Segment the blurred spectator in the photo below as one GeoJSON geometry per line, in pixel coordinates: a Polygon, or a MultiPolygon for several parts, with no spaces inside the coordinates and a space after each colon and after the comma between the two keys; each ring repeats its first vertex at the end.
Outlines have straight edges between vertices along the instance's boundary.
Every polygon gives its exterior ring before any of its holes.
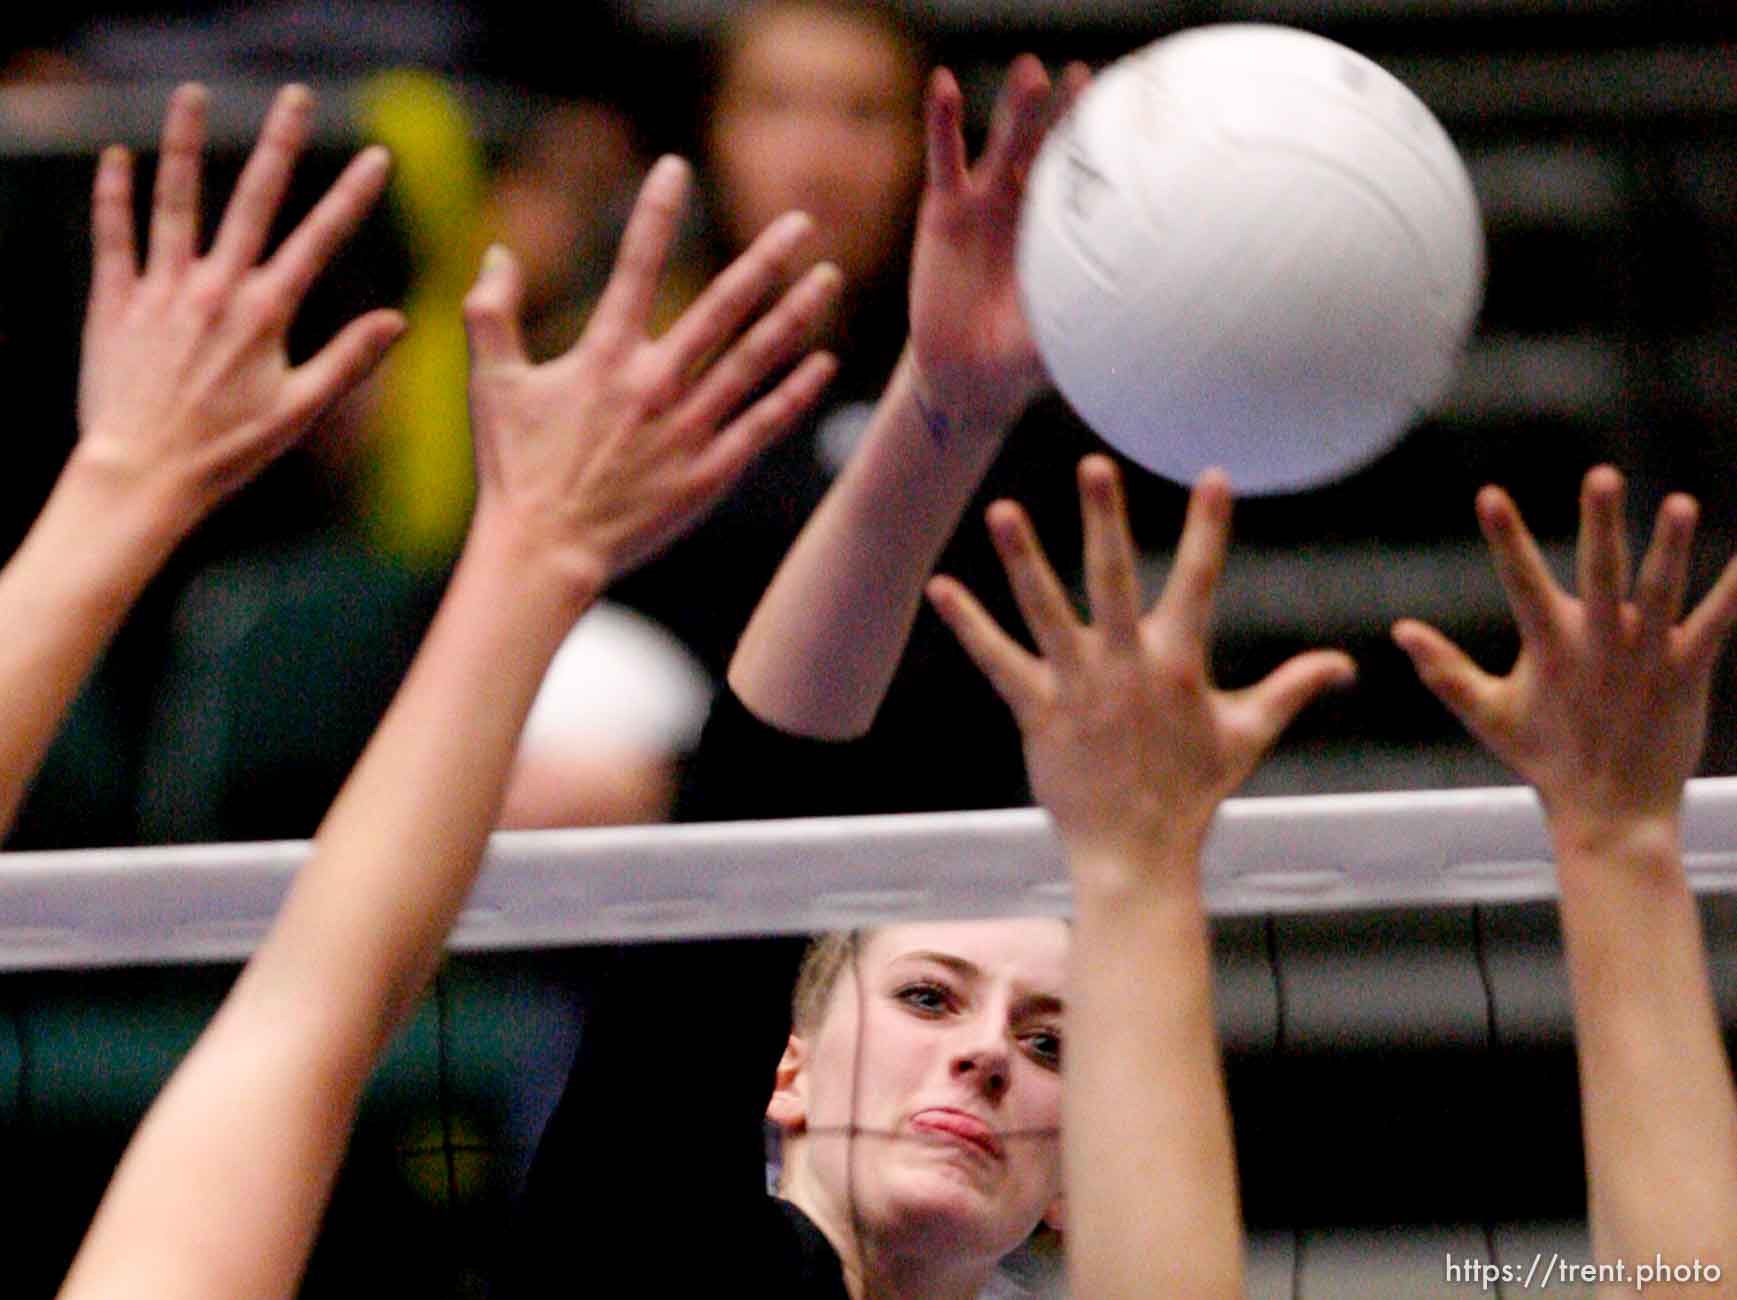
{"type": "MultiPolygon", "coordinates": [[[[715,676],[721,676],[750,613],[792,541],[853,449],[900,354],[907,332],[908,257],[924,175],[923,101],[933,59],[928,43],[892,6],[820,0],[768,0],[741,8],[718,30],[699,159],[711,209],[708,253],[715,264],[785,208],[801,207],[817,220],[810,256],[835,260],[845,275],[845,296],[831,334],[842,368],[815,419],[767,454],[694,535],[615,588],[615,596],[672,628],[715,676]]],[[[906,811],[1022,803],[1027,797],[1016,731],[940,623],[921,612],[905,659],[867,743],[854,747],[852,774],[834,793],[834,812],[906,811]]],[[[1044,516],[1061,504],[1053,535],[1078,537],[1070,469],[1082,446],[1040,413],[1013,434],[979,501],[1015,494],[1044,516]]],[[[990,595],[1007,591],[981,522],[981,508],[971,509],[941,565],[990,595]]],[[[714,805],[728,805],[728,794],[713,792],[714,805]]]]}
{"type": "Polygon", "coordinates": [[[528,350],[539,360],[560,354],[576,340],[583,320],[582,306],[599,292],[614,255],[614,239],[647,162],[628,117],[621,110],[599,101],[555,100],[542,105],[491,173],[488,198],[490,223],[498,240],[513,250],[525,282],[525,330],[528,350]]]}
{"type": "Polygon", "coordinates": [[[740,8],[715,34],[701,106],[699,173],[708,204],[706,231],[693,252],[699,268],[669,285],[672,295],[704,282],[704,269],[721,265],[778,214],[797,206],[816,218],[816,234],[805,251],[813,260],[832,259],[845,275],[844,293],[830,340],[841,366],[816,419],[768,453],[696,534],[617,588],[618,597],[671,627],[716,677],[720,677],[747,617],[787,548],[864,426],[904,342],[907,259],[923,174],[922,98],[932,59],[920,36],[889,7],[822,0],[769,0],[740,8]]]}
{"type": "Polygon", "coordinates": [[[817,224],[811,255],[835,262],[844,274],[846,298],[839,320],[841,362],[855,369],[881,371],[865,378],[875,396],[904,335],[903,295],[906,264],[924,171],[923,100],[933,58],[914,30],[882,6],[807,0],[774,0],[746,7],[726,25],[719,41],[715,85],[704,130],[704,161],[725,251],[740,249],[779,214],[794,208],[808,212],[817,224]]]}

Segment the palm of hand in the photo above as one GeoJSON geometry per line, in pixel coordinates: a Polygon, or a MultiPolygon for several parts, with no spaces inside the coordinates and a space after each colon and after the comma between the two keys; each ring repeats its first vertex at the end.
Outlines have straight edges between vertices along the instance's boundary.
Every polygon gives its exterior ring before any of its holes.
{"type": "Polygon", "coordinates": [[[1486,744],[1537,790],[1549,809],[1577,808],[1607,816],[1664,813],[1675,807],[1683,781],[1693,773],[1706,736],[1705,708],[1711,681],[1684,652],[1682,628],[1665,629],[1662,636],[1647,635],[1633,602],[1624,603],[1616,636],[1606,641],[1589,627],[1583,602],[1561,595],[1552,639],[1524,645],[1509,675],[1495,684],[1473,730],[1486,744]]]}
{"type": "Polygon", "coordinates": [[[836,267],[813,267],[768,310],[762,305],[775,286],[786,281],[813,223],[794,213],[774,222],[660,338],[648,336],[658,279],[678,224],[687,188],[686,165],[670,157],[651,169],[627,224],[614,272],[581,338],[567,354],[538,366],[529,363],[518,326],[524,287],[510,253],[492,248],[464,307],[472,354],[471,405],[480,509],[514,520],[514,527],[588,593],[641,561],[687,527],[755,455],[815,400],[835,367],[830,356],[811,353],[764,396],[752,400],[766,378],[796,355],[828,310],[840,283],[836,267]]]}
{"type": "Polygon", "coordinates": [[[305,88],[291,87],[278,94],[206,256],[196,257],[206,98],[202,89],[185,85],[174,94],[165,120],[145,267],[136,260],[130,160],[123,149],[104,152],[93,196],[93,273],[79,388],[80,456],[136,480],[162,475],[197,508],[207,508],[285,450],[323,409],[367,374],[404,326],[396,312],[375,311],[354,320],[304,365],[290,366],[285,345],[288,327],[312,282],[365,216],[384,188],[389,160],[378,147],[361,153],[267,261],[257,264],[310,128],[313,100],[305,88]]]}
{"type": "Polygon", "coordinates": [[[1200,647],[1185,644],[1159,610],[1142,620],[1139,642],[1129,653],[1115,649],[1095,628],[1081,628],[1083,638],[1096,643],[1080,647],[1078,671],[1059,673],[1047,663],[1022,723],[1027,765],[1034,795],[1051,813],[1065,838],[1073,842],[1104,838],[1150,845],[1169,837],[1194,844],[1205,834],[1213,809],[1249,775],[1270,740],[1244,726],[1233,696],[1213,689],[1200,647]]]}
{"type": "Polygon", "coordinates": [[[919,213],[910,287],[912,349],[916,363],[939,407],[970,422],[991,426],[1021,409],[1042,386],[1045,375],[1022,307],[1014,268],[1016,236],[1026,177],[1046,132],[1088,81],[1084,66],[1074,65],[1053,91],[1041,64],[1028,54],[1012,65],[998,101],[983,157],[967,168],[960,123],[963,101],[951,75],[939,72],[931,86],[927,110],[929,182],[919,213]]]}
{"type": "Polygon", "coordinates": [[[941,398],[968,404],[972,390],[1024,392],[1041,383],[1042,370],[1023,310],[1012,266],[1017,210],[982,192],[926,196],[919,220],[919,234],[913,254],[911,298],[911,339],[917,362],[941,398]]]}
{"type": "Polygon", "coordinates": [[[1230,505],[1228,481],[1213,471],[1196,485],[1174,567],[1159,603],[1144,616],[1118,473],[1107,457],[1092,456],[1080,465],[1087,585],[1094,622],[1083,625],[1038,545],[1027,516],[1008,502],[991,508],[991,532],[1039,654],[1019,647],[957,582],[935,579],[930,598],[1016,717],[1022,733],[1033,791],[1050,811],[1070,849],[1107,864],[1139,864],[1162,845],[1182,849],[1191,860],[1222,799],[1240,784],[1296,713],[1327,686],[1349,681],[1353,666],[1344,654],[1319,650],[1294,657],[1254,686],[1230,693],[1214,689],[1207,668],[1212,599],[1224,563],[1230,505]]]}
{"type": "Polygon", "coordinates": [[[1680,622],[1697,510],[1692,500],[1677,494],[1662,504],[1651,545],[1632,584],[1622,521],[1622,480],[1609,466],[1589,471],[1582,488],[1578,599],[1560,589],[1508,495],[1491,487],[1478,497],[1479,519],[1522,636],[1522,651],[1508,676],[1487,675],[1437,630],[1406,619],[1395,626],[1394,638],[1411,657],[1421,679],[1494,753],[1535,786],[1558,825],[1567,817],[1594,824],[1635,816],[1673,815],[1703,746],[1712,671],[1737,613],[1737,563],[1728,566],[1710,593],[1680,622]]]}

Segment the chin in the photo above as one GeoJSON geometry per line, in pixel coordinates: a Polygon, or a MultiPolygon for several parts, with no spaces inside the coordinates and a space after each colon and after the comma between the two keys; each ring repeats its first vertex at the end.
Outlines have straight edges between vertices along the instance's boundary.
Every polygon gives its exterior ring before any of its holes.
{"type": "Polygon", "coordinates": [[[963,1255],[983,1257],[989,1263],[1017,1247],[1029,1231],[1009,1224],[1008,1208],[975,1171],[941,1162],[928,1166],[901,1170],[886,1189],[885,1221],[901,1238],[963,1255]]]}

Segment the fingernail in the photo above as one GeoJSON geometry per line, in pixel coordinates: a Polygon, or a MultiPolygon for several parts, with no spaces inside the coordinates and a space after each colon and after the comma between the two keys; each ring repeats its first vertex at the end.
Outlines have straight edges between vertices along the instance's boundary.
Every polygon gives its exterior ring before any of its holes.
{"type": "Polygon", "coordinates": [[[792,238],[805,235],[811,231],[815,225],[814,220],[808,213],[800,210],[792,210],[783,214],[774,221],[769,229],[776,231],[779,236],[792,238]]]}
{"type": "Polygon", "coordinates": [[[481,274],[491,276],[509,269],[511,265],[511,255],[505,246],[497,242],[488,246],[483,255],[481,266],[481,274]]]}
{"type": "Polygon", "coordinates": [[[673,154],[665,154],[658,159],[647,176],[647,184],[655,181],[668,184],[672,177],[687,172],[687,163],[680,156],[673,154]]]}

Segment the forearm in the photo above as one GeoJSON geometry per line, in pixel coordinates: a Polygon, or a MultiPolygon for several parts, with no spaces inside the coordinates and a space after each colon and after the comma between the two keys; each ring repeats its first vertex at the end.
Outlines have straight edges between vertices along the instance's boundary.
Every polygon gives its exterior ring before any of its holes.
{"type": "Polygon", "coordinates": [[[729,683],[754,714],[794,734],[833,739],[860,736],[872,723],[909,638],[925,583],[1000,446],[1002,433],[1017,415],[1017,408],[990,403],[971,410],[940,410],[921,399],[909,350],[899,363],[860,446],[792,547],[750,621],[729,668],[729,683]]]}
{"type": "Polygon", "coordinates": [[[1148,867],[1146,882],[1096,883],[1084,878],[1077,861],[1064,1146],[1070,1264],[1074,1293],[1095,1296],[1241,1296],[1243,1252],[1232,1138],[1213,1006],[1210,930],[1199,900],[1197,854],[1171,849],[1172,861],[1148,867]]]}
{"type": "Polygon", "coordinates": [[[132,1294],[176,1296],[291,1295],[315,1231],[363,1084],[380,1050],[425,986],[472,884],[499,806],[520,728],[548,660],[584,604],[572,584],[544,571],[508,530],[480,518],[440,610],[399,694],[323,824],[273,927],[212,1024],[150,1114],[105,1200],[66,1293],[108,1295],[121,1278],[152,1280],[132,1294]],[[212,1228],[214,1197],[237,1208],[212,1228]]]}
{"type": "Polygon", "coordinates": [[[1729,1277],[1737,1276],[1737,1105],[1708,974],[1698,912],[1681,864],[1676,820],[1662,817],[1651,821],[1553,824],[1559,867],[1562,925],[1576,1019],[1593,1237],[1601,1258],[1693,1260],[1718,1263],[1729,1277]]]}
{"type": "Polygon", "coordinates": [[[440,609],[394,702],[316,834],[314,857],[297,878],[271,938],[249,970],[258,982],[279,978],[292,990],[318,980],[333,1000],[380,1015],[381,1043],[420,994],[468,893],[500,807],[524,718],[553,653],[600,584],[549,571],[511,529],[480,515],[440,609]]]}
{"type": "Polygon", "coordinates": [[[167,485],[137,485],[124,468],[96,463],[76,449],[36,522],[0,577],[0,698],[8,703],[0,730],[0,837],[10,830],[25,793],[80,686],[146,586],[194,521],[194,510],[167,485]]]}

